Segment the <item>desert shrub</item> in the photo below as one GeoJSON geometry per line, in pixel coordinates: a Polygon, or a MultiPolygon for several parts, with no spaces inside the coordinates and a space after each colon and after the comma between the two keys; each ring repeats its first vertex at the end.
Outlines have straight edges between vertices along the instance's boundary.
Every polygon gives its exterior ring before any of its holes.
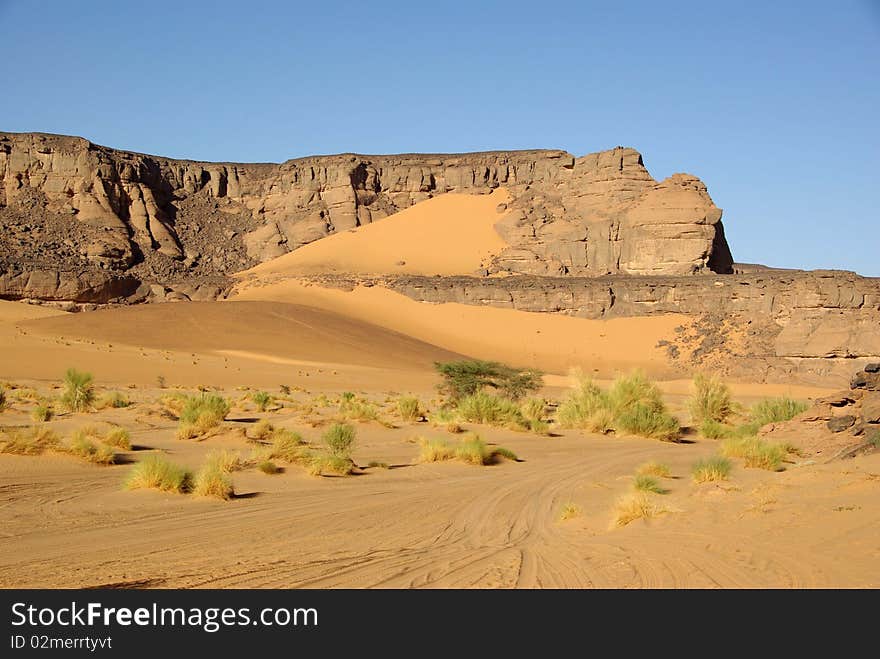
{"type": "Polygon", "coordinates": [[[660,494],[664,494],[668,491],[663,488],[657,480],[652,476],[644,474],[637,474],[633,480],[633,488],[638,491],[660,494]]]}
{"type": "Polygon", "coordinates": [[[179,420],[178,439],[189,439],[203,434],[213,428],[219,426],[230,410],[230,405],[226,399],[215,394],[202,393],[197,396],[191,396],[186,398],[180,413],[179,420]]]}
{"type": "Polygon", "coordinates": [[[805,402],[791,399],[787,397],[781,397],[779,398],[762,400],[754,405],[750,411],[750,418],[759,428],[770,423],[782,422],[787,421],[806,410],[808,406],[805,402]]]}
{"type": "Polygon", "coordinates": [[[37,422],[46,422],[50,420],[54,414],[52,406],[47,403],[40,403],[31,411],[31,418],[37,422]]]}
{"type": "Polygon", "coordinates": [[[39,455],[50,449],[59,447],[60,441],[58,435],[47,428],[40,426],[36,426],[24,431],[14,431],[6,435],[0,435],[0,453],[23,455],[39,455]]]}
{"type": "Polygon", "coordinates": [[[680,431],[678,420],[667,412],[658,388],[639,371],[629,375],[617,378],[607,392],[603,391],[589,378],[579,377],[575,389],[559,406],[557,418],[562,427],[582,429],[592,432],[606,433],[612,430],[666,440],[676,440],[680,431]]]}
{"type": "Polygon", "coordinates": [[[262,460],[256,465],[258,470],[265,474],[269,475],[273,475],[279,473],[280,469],[275,463],[270,460],[262,460]]]}
{"type": "Polygon", "coordinates": [[[102,439],[103,442],[108,445],[126,451],[131,450],[132,446],[130,438],[130,433],[124,428],[120,426],[116,426],[109,429],[105,434],[102,439]]]}
{"type": "Polygon", "coordinates": [[[222,449],[213,451],[206,456],[206,467],[220,471],[227,474],[245,468],[246,464],[238,452],[222,449]]]}
{"type": "Polygon", "coordinates": [[[454,459],[455,457],[455,449],[448,441],[440,439],[429,439],[419,438],[420,449],[418,461],[424,463],[433,462],[437,462],[454,459]]]}
{"type": "Polygon", "coordinates": [[[671,471],[668,465],[652,461],[639,466],[636,471],[637,475],[655,476],[661,478],[671,478],[671,471]]]}
{"type": "Polygon", "coordinates": [[[314,455],[308,467],[308,471],[311,475],[320,476],[328,473],[341,476],[346,476],[351,474],[354,468],[354,464],[350,459],[325,453],[314,455]]]}
{"type": "Polygon", "coordinates": [[[272,444],[269,453],[269,458],[281,460],[288,463],[295,463],[300,462],[308,457],[308,451],[302,438],[295,432],[284,429],[273,433],[272,440],[272,444]]]}
{"type": "Polygon", "coordinates": [[[423,416],[419,399],[414,397],[400,397],[397,402],[397,410],[402,420],[406,422],[414,422],[420,420],[423,416]]]}
{"type": "Polygon", "coordinates": [[[270,439],[275,430],[274,425],[266,419],[262,419],[256,423],[247,435],[251,439],[258,441],[264,441],[270,439]]]}
{"type": "Polygon", "coordinates": [[[541,398],[533,398],[528,399],[521,404],[520,409],[522,416],[529,420],[543,420],[545,416],[546,406],[546,401],[541,398]]]}
{"type": "Polygon", "coordinates": [[[529,423],[523,416],[517,404],[511,400],[480,391],[459,399],[456,409],[459,416],[464,421],[489,425],[505,426],[514,429],[529,429],[529,423]]]}
{"type": "Polygon", "coordinates": [[[355,442],[356,434],[354,427],[349,424],[340,424],[338,423],[331,426],[322,436],[322,440],[329,454],[337,457],[349,459],[355,442]]]}
{"type": "Polygon", "coordinates": [[[669,414],[662,408],[653,407],[643,402],[638,402],[620,413],[615,419],[615,429],[636,435],[668,441],[673,441],[677,439],[680,432],[679,420],[669,414]]]}
{"type": "Polygon", "coordinates": [[[734,410],[729,387],[721,381],[717,375],[709,376],[702,374],[697,374],[693,380],[693,393],[688,402],[688,409],[694,424],[703,424],[707,422],[723,423],[730,417],[734,410]]]}
{"type": "Polygon", "coordinates": [[[124,408],[130,406],[130,399],[122,393],[118,391],[111,391],[102,395],[97,404],[100,409],[111,408],[124,408]]]}
{"type": "Polygon", "coordinates": [[[705,419],[700,423],[699,430],[701,435],[708,439],[721,439],[730,435],[733,430],[728,426],[718,421],[711,419],[705,419]]]}
{"type": "Polygon", "coordinates": [[[169,461],[160,455],[150,455],[133,466],[124,484],[125,489],[157,489],[163,491],[175,493],[185,493],[191,490],[192,484],[192,475],[190,471],[169,461]]]}
{"type": "Polygon", "coordinates": [[[692,466],[692,477],[695,483],[712,482],[726,480],[732,468],[730,461],[726,457],[717,456],[699,460],[692,466]]]}
{"type": "Polygon", "coordinates": [[[518,369],[494,361],[472,360],[460,360],[446,363],[436,362],[434,366],[443,379],[439,391],[453,403],[464,397],[473,395],[489,387],[497,390],[503,396],[512,400],[518,400],[528,393],[539,390],[542,382],[542,372],[532,369],[518,369]]]}
{"type": "Polygon", "coordinates": [[[772,471],[778,471],[782,469],[782,465],[788,453],[785,446],[769,442],[757,437],[731,437],[723,441],[719,451],[726,457],[742,458],[746,467],[766,469],[772,471]]]}
{"type": "Polygon", "coordinates": [[[557,420],[562,427],[581,429],[596,432],[606,433],[612,429],[613,419],[607,394],[600,389],[590,378],[578,375],[574,390],[569,395],[559,406],[557,413],[557,420]]]}
{"type": "Polygon", "coordinates": [[[218,465],[209,462],[201,467],[196,473],[193,482],[192,492],[199,496],[218,498],[224,500],[230,499],[234,494],[234,489],[232,481],[227,472],[223,471],[218,465]]]}
{"type": "Polygon", "coordinates": [[[345,419],[364,422],[375,421],[379,420],[379,413],[377,407],[365,401],[361,401],[350,399],[343,399],[340,405],[340,412],[345,419]]]}
{"type": "Polygon", "coordinates": [[[579,516],[581,512],[580,508],[576,504],[572,503],[566,503],[562,508],[559,517],[560,520],[563,521],[579,516]]]}
{"type": "Polygon", "coordinates": [[[93,380],[91,373],[81,372],[73,368],[69,368],[64,375],[63,386],[64,390],[61,397],[61,401],[64,406],[73,411],[83,411],[91,407],[95,399],[93,380]]]}
{"type": "Polygon", "coordinates": [[[75,433],[69,444],[65,450],[70,454],[92,463],[104,465],[112,464],[115,460],[115,455],[113,450],[110,446],[104,445],[97,445],[93,442],[83,433],[75,433]]]}
{"type": "Polygon", "coordinates": [[[367,464],[367,468],[371,468],[390,469],[390,465],[388,463],[379,461],[372,461],[367,464]]]}
{"type": "Polygon", "coordinates": [[[265,391],[258,391],[251,394],[251,400],[256,404],[259,411],[264,413],[270,406],[274,405],[275,401],[274,397],[265,391]]]}
{"type": "Polygon", "coordinates": [[[419,438],[420,451],[418,459],[419,462],[437,462],[455,459],[472,465],[486,465],[491,464],[498,458],[503,458],[515,461],[518,459],[515,453],[503,447],[490,447],[477,435],[471,435],[456,443],[450,443],[444,440],[419,438]]]}
{"type": "Polygon", "coordinates": [[[657,505],[646,493],[637,491],[625,496],[617,501],[615,505],[614,514],[613,525],[619,527],[624,526],[638,519],[649,519],[666,512],[666,509],[657,505]]]}

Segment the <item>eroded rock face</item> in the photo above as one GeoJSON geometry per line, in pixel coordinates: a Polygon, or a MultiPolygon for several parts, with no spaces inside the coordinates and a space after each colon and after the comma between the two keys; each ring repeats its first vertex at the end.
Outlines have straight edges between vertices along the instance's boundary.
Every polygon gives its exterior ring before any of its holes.
{"type": "Polygon", "coordinates": [[[766,269],[738,275],[561,277],[514,276],[502,277],[435,277],[413,276],[358,277],[342,275],[309,278],[321,285],[349,290],[359,284],[380,285],[417,300],[434,303],[453,302],[599,319],[682,313],[697,319],[665,343],[670,362],[681,366],[683,375],[696,369],[715,370],[731,376],[770,381],[788,381],[824,385],[847,382],[854,366],[866,365],[861,377],[867,382],[880,381],[880,364],[875,364],[880,356],[880,279],[862,277],[846,271],[790,271],[766,269]]]}
{"type": "MultiPolygon", "coordinates": [[[[513,193],[506,217],[497,228],[510,245],[491,265],[490,272],[589,276],[612,274],[683,274],[731,271],[732,261],[720,221],[721,214],[698,179],[680,173],[658,183],[650,176],[636,150],[620,148],[576,158],[562,151],[524,151],[442,155],[361,156],[348,154],[297,159],[280,164],[196,163],[101,148],[81,138],[48,135],[0,133],[0,296],[77,300],[94,296],[95,280],[117,282],[130,279],[175,290],[192,285],[224,289],[227,275],[281,255],[326,235],[378,220],[435,195],[449,192],[485,193],[504,185],[513,193]]],[[[114,284],[105,287],[115,295],[127,287],[114,284]]]]}

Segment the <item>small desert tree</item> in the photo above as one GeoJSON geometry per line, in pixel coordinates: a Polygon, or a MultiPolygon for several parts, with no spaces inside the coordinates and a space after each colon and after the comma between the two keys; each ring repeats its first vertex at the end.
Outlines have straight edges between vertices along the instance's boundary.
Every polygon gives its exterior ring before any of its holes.
{"type": "Polygon", "coordinates": [[[542,373],[534,369],[519,369],[498,362],[479,360],[461,360],[450,362],[435,362],[435,368],[444,380],[439,387],[441,393],[454,403],[463,398],[482,391],[487,387],[495,389],[505,397],[516,400],[540,388],[542,380],[542,373]]]}

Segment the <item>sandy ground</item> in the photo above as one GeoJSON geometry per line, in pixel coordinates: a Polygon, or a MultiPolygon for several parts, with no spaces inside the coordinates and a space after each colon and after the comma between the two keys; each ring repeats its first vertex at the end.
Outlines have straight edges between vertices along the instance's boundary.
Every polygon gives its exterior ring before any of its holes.
{"type": "MultiPolygon", "coordinates": [[[[120,485],[130,466],[97,467],[60,456],[0,456],[0,586],[264,587],[878,587],[877,559],[880,554],[880,454],[826,465],[806,465],[778,473],[736,468],[727,484],[695,485],[688,479],[691,462],[714,451],[713,441],[676,445],[635,438],[609,438],[568,431],[551,438],[474,426],[489,440],[515,450],[522,460],[482,468],[458,464],[415,464],[414,436],[450,436],[423,423],[388,429],[374,424],[358,424],[357,462],[383,461],[392,466],[349,478],[314,478],[295,465],[275,477],[250,470],[233,474],[238,498],[226,503],[151,491],[124,492],[120,485]],[[628,491],[634,468],[650,459],[669,463],[675,478],[663,481],[670,492],[656,498],[670,513],[621,528],[610,527],[614,502],[628,491]],[[561,509],[570,502],[580,508],[577,517],[561,521],[561,509]]],[[[132,429],[136,450],[122,456],[127,462],[160,450],[179,463],[196,467],[213,448],[251,449],[234,431],[199,443],[173,440],[174,422],[146,413],[147,402],[103,415],[132,429]]],[[[249,426],[258,415],[299,430],[313,442],[320,432],[285,411],[264,415],[238,411],[230,416],[230,426],[249,426]]],[[[95,415],[80,414],[51,423],[63,429],[94,422],[95,415]]],[[[17,406],[3,421],[19,420],[26,406],[17,406]]],[[[149,399],[155,392],[136,391],[149,399]]]]}

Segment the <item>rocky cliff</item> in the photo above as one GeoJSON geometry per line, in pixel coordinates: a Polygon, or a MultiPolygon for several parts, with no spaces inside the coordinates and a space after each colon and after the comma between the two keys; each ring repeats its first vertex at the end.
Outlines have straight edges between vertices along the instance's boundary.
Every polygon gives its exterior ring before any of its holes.
{"type": "Polygon", "coordinates": [[[638,152],[622,147],[577,158],[563,151],[522,151],[443,155],[360,156],[350,154],[302,158],[279,164],[208,163],[176,160],[108,149],[79,138],[49,135],[0,133],[0,297],[103,303],[173,298],[212,299],[228,286],[227,275],[275,257],[337,231],[378,220],[435,195],[448,192],[485,193],[503,185],[511,191],[510,210],[496,228],[510,246],[495,259],[485,273],[570,276],[633,275],[679,275],[732,272],[732,260],[720,221],[721,213],[698,178],[680,173],[658,183],[649,175],[638,152]]]}
{"type": "Polygon", "coordinates": [[[671,364],[680,366],[683,375],[697,369],[708,369],[739,377],[771,381],[792,381],[824,385],[846,382],[855,368],[880,358],[880,278],[866,278],[846,271],[802,271],[763,269],[734,275],[559,277],[516,276],[498,277],[432,277],[410,276],[356,277],[345,275],[308,278],[320,286],[349,289],[355,286],[383,286],[417,300],[431,303],[454,302],[599,319],[679,313],[690,315],[695,321],[683,327],[664,344],[671,364]]]}

